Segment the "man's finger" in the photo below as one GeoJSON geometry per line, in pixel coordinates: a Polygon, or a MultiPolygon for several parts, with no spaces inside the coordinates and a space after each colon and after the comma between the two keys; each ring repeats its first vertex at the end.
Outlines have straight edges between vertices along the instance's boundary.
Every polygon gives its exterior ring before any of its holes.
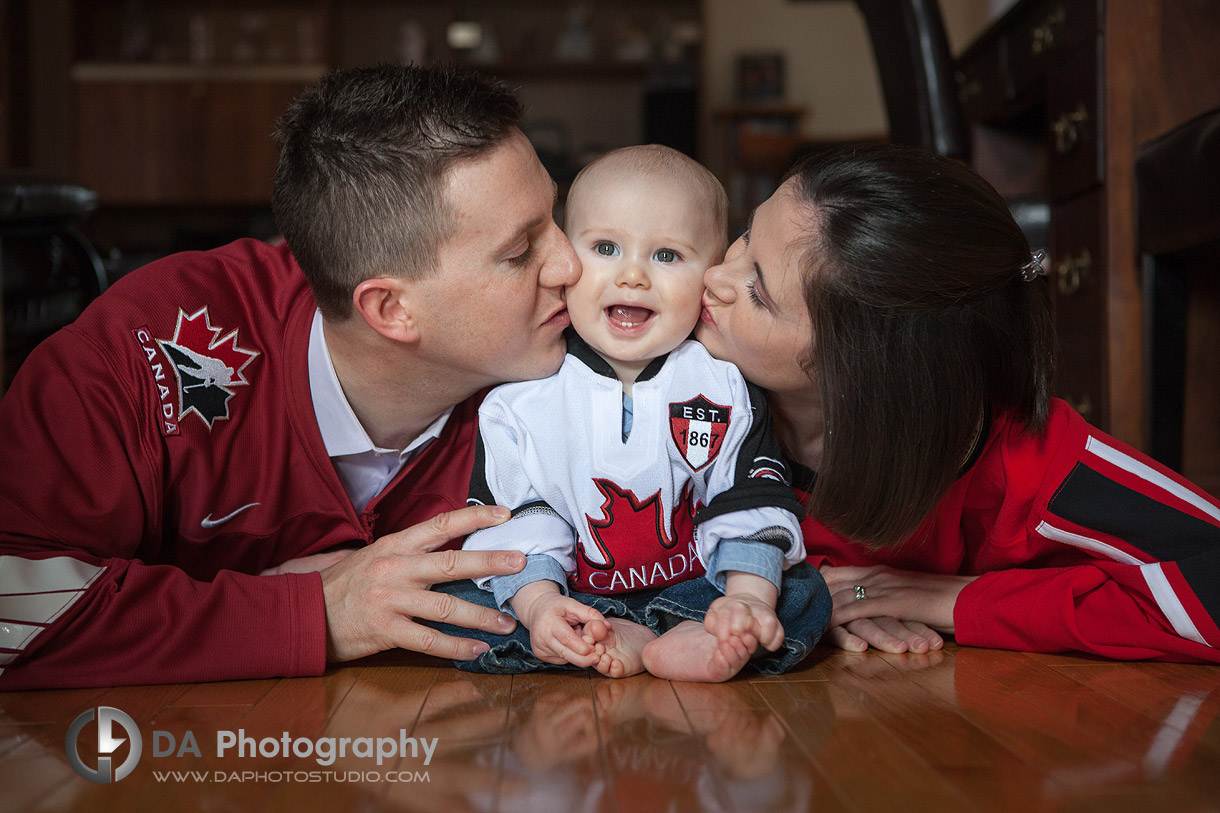
{"type": "Polygon", "coordinates": [[[395,646],[404,649],[438,657],[455,660],[472,660],[489,649],[489,645],[484,642],[447,635],[431,628],[420,625],[403,617],[390,633],[395,646]]]}
{"type": "Polygon", "coordinates": [[[407,554],[433,551],[450,541],[464,537],[475,531],[494,526],[506,521],[511,514],[505,507],[493,506],[470,506],[448,512],[440,513],[428,520],[382,538],[395,547],[396,552],[407,554]]]}
{"type": "Polygon", "coordinates": [[[452,549],[415,554],[411,559],[406,577],[414,584],[427,586],[465,579],[474,579],[490,576],[515,574],[525,567],[526,559],[525,554],[519,551],[481,551],[452,549]]]}
{"type": "Polygon", "coordinates": [[[426,591],[413,591],[413,601],[398,608],[404,617],[419,618],[435,622],[440,622],[468,629],[474,629],[497,634],[508,634],[516,627],[516,621],[511,616],[498,610],[469,602],[444,592],[426,591]]]}

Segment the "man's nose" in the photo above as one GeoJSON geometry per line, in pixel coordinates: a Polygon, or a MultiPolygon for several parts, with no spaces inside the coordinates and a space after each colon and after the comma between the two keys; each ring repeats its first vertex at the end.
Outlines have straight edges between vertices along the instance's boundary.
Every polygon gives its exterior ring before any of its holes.
{"type": "Polygon", "coordinates": [[[555,224],[553,238],[554,245],[540,272],[539,286],[548,288],[574,285],[580,278],[582,271],[582,265],[566,235],[555,224]]]}

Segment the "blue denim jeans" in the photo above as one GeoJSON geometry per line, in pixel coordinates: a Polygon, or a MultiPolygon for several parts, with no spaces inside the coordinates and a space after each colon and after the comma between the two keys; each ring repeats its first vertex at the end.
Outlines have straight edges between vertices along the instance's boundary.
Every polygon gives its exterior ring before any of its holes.
{"type": "MultiPolygon", "coordinates": [[[[785,632],[783,644],[775,653],[761,649],[745,668],[768,674],[780,674],[795,666],[808,655],[828,626],[833,603],[819,571],[802,561],[784,572],[776,612],[785,632]]],[[[612,595],[598,595],[572,591],[569,596],[609,617],[620,617],[644,625],[659,636],[685,620],[702,621],[710,604],[722,594],[702,576],[667,587],[612,595]]],[[[551,664],[540,660],[532,654],[529,631],[520,623],[510,635],[499,635],[416,618],[421,623],[450,635],[484,641],[492,648],[472,661],[454,661],[455,666],[465,671],[494,674],[514,674],[544,670],[577,670],[581,668],[568,664],[551,664]]],[[[495,608],[497,603],[491,592],[479,589],[470,579],[434,586],[436,590],[479,605],[495,608]]]]}

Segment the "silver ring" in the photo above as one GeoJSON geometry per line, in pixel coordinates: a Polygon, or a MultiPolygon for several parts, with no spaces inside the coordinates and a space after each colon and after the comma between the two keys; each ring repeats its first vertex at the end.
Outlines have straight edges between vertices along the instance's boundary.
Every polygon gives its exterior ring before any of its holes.
{"type": "Polygon", "coordinates": [[[854,593],[854,598],[857,600],[862,600],[867,598],[867,593],[866,588],[862,585],[854,585],[853,589],[854,593]]]}

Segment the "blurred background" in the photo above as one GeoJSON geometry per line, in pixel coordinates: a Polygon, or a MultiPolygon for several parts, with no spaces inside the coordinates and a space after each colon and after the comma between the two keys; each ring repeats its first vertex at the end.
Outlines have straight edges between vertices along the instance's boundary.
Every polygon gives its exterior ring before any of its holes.
{"type": "MultiPolygon", "coordinates": [[[[100,252],[112,277],[172,250],[211,247],[238,236],[270,237],[273,230],[266,204],[277,150],[271,136],[275,118],[298,92],[329,69],[389,61],[456,62],[476,65],[518,87],[527,109],[526,130],[561,187],[590,157],[609,148],[641,142],[667,143],[710,165],[734,192],[736,218],[769,190],[767,177],[734,178],[752,158],[737,151],[739,130],[763,133],[762,163],[798,143],[885,137],[888,125],[868,34],[856,4],[847,0],[516,0],[0,0],[0,166],[78,182],[97,193],[97,208],[81,226],[100,252]]],[[[959,50],[1008,4],[994,0],[942,0],[943,17],[952,47],[959,50]]]]}
{"type": "Polygon", "coordinates": [[[567,183],[590,158],[615,146],[658,141],[708,164],[727,186],[732,236],[796,158],[824,146],[861,139],[914,144],[973,166],[1003,194],[1034,248],[1047,248],[1045,268],[1061,349],[1055,391],[1092,422],[1220,494],[1220,353],[1220,91],[1220,4],[1213,0],[0,0],[0,392],[34,344],[71,320],[105,287],[134,268],[173,251],[213,248],[239,237],[275,237],[268,205],[276,152],[274,121],[298,93],[330,69],[387,62],[450,62],[476,66],[518,88],[527,109],[523,127],[560,188],[559,218],[567,183]]]}

